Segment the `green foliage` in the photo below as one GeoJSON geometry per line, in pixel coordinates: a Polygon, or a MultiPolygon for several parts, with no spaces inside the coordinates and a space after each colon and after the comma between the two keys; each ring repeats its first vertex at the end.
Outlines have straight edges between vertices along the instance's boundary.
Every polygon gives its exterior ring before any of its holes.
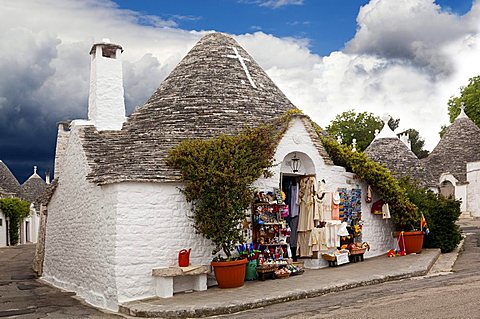
{"type": "Polygon", "coordinates": [[[448,126],[446,125],[442,125],[440,130],[439,132],[440,138],[443,138],[444,134],[445,135],[448,128],[448,126]]]}
{"type": "Polygon", "coordinates": [[[428,156],[429,152],[428,150],[423,149],[425,143],[425,139],[421,138],[418,131],[414,129],[408,129],[401,133],[402,134],[407,133],[410,141],[411,143],[411,149],[412,151],[419,159],[424,158],[428,156]]]}
{"type": "Polygon", "coordinates": [[[467,86],[460,88],[460,96],[453,96],[449,99],[448,104],[448,110],[451,124],[452,124],[458,115],[459,116],[461,103],[464,102],[465,104],[465,112],[469,117],[476,125],[480,127],[480,75],[470,78],[467,86]]]}
{"type": "Polygon", "coordinates": [[[402,180],[401,183],[406,190],[409,198],[418,208],[424,214],[430,231],[429,235],[424,237],[424,246],[430,248],[440,248],[443,253],[452,251],[459,243],[461,239],[461,232],[459,226],[455,224],[461,214],[460,207],[460,202],[454,199],[445,197],[422,188],[406,180],[402,180]]]}
{"type": "Polygon", "coordinates": [[[411,230],[417,223],[418,219],[416,206],[412,204],[406,195],[405,191],[400,185],[387,168],[376,162],[371,160],[363,153],[351,151],[347,146],[338,144],[333,138],[322,136],[320,127],[312,122],[316,131],[328,153],[336,165],[343,166],[348,170],[355,173],[357,177],[371,185],[374,190],[389,204],[392,215],[392,220],[398,230],[411,230]]]}
{"type": "Polygon", "coordinates": [[[9,219],[9,234],[11,245],[16,245],[19,240],[19,227],[24,218],[28,217],[30,211],[29,207],[29,203],[18,198],[4,198],[0,200],[0,210],[4,213],[5,217],[9,219]]]}
{"type": "MultiPolygon", "coordinates": [[[[354,110],[350,110],[337,115],[333,121],[326,128],[327,132],[332,136],[341,137],[343,145],[351,145],[354,138],[356,139],[357,145],[357,150],[361,151],[365,150],[374,138],[375,130],[381,130],[383,127],[383,121],[372,113],[364,112],[357,114],[354,110]]],[[[391,118],[388,123],[391,129],[394,130],[398,127],[400,119],[395,120],[391,118]]]]}
{"type": "Polygon", "coordinates": [[[270,176],[269,168],[271,167],[276,146],[291,116],[300,112],[291,110],[277,122],[252,129],[247,129],[235,136],[224,135],[206,140],[193,139],[183,141],[169,153],[167,164],[180,170],[186,185],[182,191],[185,195],[188,202],[192,203],[192,217],[194,221],[194,226],[197,231],[215,244],[214,255],[221,250],[229,257],[234,248],[242,239],[239,227],[240,223],[245,217],[245,212],[250,206],[253,200],[253,189],[251,185],[261,176],[270,176]]]}

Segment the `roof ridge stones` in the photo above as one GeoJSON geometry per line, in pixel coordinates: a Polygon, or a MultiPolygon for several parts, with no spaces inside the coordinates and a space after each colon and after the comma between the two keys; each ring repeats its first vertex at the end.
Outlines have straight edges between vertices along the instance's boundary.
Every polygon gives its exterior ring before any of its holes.
{"type": "MultiPolygon", "coordinates": [[[[205,36],[191,49],[144,105],[131,113],[121,131],[105,131],[99,132],[92,126],[85,126],[79,132],[91,171],[86,179],[98,184],[105,184],[125,181],[176,182],[181,180],[181,174],[167,165],[165,161],[169,150],[183,140],[191,138],[209,138],[223,134],[236,134],[246,128],[256,127],[279,118],[288,111],[296,108],[272,81],[265,72],[255,61],[231,36],[221,33],[213,33],[205,36]]],[[[321,144],[316,147],[324,148],[321,144]]]]}

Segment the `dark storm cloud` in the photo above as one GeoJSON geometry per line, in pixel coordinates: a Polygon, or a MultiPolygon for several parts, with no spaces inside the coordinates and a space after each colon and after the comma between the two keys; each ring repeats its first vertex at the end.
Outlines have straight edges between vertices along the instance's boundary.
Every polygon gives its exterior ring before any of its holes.
{"type": "MultiPolygon", "coordinates": [[[[56,123],[63,120],[83,118],[87,118],[90,60],[88,53],[92,43],[85,42],[63,43],[55,36],[47,33],[36,33],[26,29],[11,29],[7,31],[0,31],[0,40],[2,44],[2,56],[0,63],[0,157],[9,167],[21,183],[32,174],[34,164],[39,167],[39,174],[43,174],[49,168],[53,173],[53,163],[56,139],[56,123]],[[12,43],[12,38],[17,39],[12,43]]],[[[124,62],[126,109],[129,114],[136,105],[142,105],[164,78],[167,72],[161,69],[159,61],[149,53],[136,62],[124,62]]]]}

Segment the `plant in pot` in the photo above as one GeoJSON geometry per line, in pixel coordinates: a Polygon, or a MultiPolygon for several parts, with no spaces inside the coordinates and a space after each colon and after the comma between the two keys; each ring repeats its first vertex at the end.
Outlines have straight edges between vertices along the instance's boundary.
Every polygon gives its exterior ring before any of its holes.
{"type": "Polygon", "coordinates": [[[212,241],[215,247],[213,251],[214,255],[221,251],[224,257],[217,256],[212,263],[217,281],[221,288],[237,287],[243,285],[247,260],[235,258],[232,254],[238,244],[242,242],[241,223],[246,217],[246,210],[250,208],[253,198],[253,190],[252,185],[261,175],[269,176],[268,168],[272,166],[272,160],[278,136],[278,129],[271,125],[241,131],[237,136],[223,135],[205,140],[196,139],[184,141],[170,151],[167,163],[181,171],[185,186],[182,190],[188,202],[192,203],[191,215],[196,231],[212,241]]]}

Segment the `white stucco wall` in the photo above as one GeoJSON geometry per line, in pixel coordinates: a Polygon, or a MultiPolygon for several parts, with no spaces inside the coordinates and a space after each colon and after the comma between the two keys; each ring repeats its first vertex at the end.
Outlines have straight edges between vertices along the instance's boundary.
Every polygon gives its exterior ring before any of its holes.
{"type": "Polygon", "coordinates": [[[117,198],[116,250],[115,267],[119,302],[154,296],[154,285],[151,273],[153,268],[174,266],[178,265],[178,252],[182,249],[192,249],[190,256],[190,263],[196,265],[210,265],[213,247],[209,241],[195,233],[192,221],[188,216],[190,212],[190,205],[186,203],[184,195],[179,191],[180,184],[148,183],[141,183],[127,182],[108,186],[117,198]]]}
{"type": "Polygon", "coordinates": [[[1,211],[0,213],[0,218],[2,221],[0,227],[0,247],[2,247],[6,246],[6,221],[5,217],[1,211]]]}
{"type": "MultiPolygon", "coordinates": [[[[300,118],[294,118],[287,131],[278,146],[274,157],[276,166],[272,167],[273,177],[268,179],[262,178],[255,183],[256,187],[263,190],[279,187],[281,169],[285,173],[292,173],[288,166],[283,161],[289,161],[291,157],[291,152],[297,152],[297,158],[303,154],[307,156],[312,160],[317,180],[325,179],[328,192],[333,192],[340,188],[345,188],[350,189],[360,187],[362,190],[362,205],[363,233],[362,240],[368,242],[372,249],[364,255],[367,258],[385,254],[389,249],[393,248],[394,242],[392,235],[392,226],[390,220],[385,220],[380,216],[371,214],[371,203],[367,204],[365,200],[367,189],[366,184],[354,178],[354,174],[346,172],[343,167],[329,165],[325,165],[323,158],[320,156],[300,118]]],[[[311,170],[310,164],[301,168],[298,175],[309,174],[311,170]]],[[[324,263],[321,259],[318,263],[312,264],[312,267],[317,267],[328,266],[328,263],[324,263]]]]}
{"type": "Polygon", "coordinates": [[[96,55],[91,55],[91,62],[90,85],[89,99],[88,118],[92,121],[98,130],[120,130],[125,119],[124,91],[123,86],[122,63],[120,59],[121,52],[118,48],[116,58],[102,57],[102,45],[96,45],[96,55]]]}
{"type": "Polygon", "coordinates": [[[462,213],[467,212],[467,188],[468,184],[457,184],[455,187],[455,197],[456,199],[461,201],[461,205],[460,208],[462,213]]]}
{"type": "Polygon", "coordinates": [[[469,183],[467,189],[467,211],[474,217],[480,217],[480,162],[473,162],[471,163],[467,163],[467,180],[469,183]]]}
{"type": "Polygon", "coordinates": [[[75,291],[77,295],[96,306],[113,310],[117,310],[117,292],[115,278],[115,217],[114,208],[116,199],[114,194],[86,181],[85,177],[89,170],[84,152],[81,146],[78,134],[78,126],[73,126],[62,163],[62,171],[59,177],[58,186],[52,197],[48,207],[48,217],[46,231],[44,273],[42,278],[48,282],[63,289],[75,291]]]}

